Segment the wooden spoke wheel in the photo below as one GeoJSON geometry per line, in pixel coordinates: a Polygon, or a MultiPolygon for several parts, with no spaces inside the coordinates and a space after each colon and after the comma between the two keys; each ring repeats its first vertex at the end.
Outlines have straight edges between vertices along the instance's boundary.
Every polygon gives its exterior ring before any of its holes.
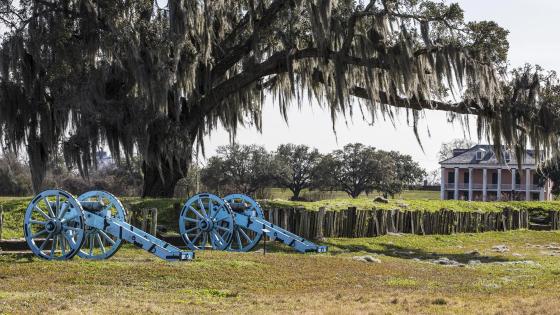
{"type": "Polygon", "coordinates": [[[26,211],[24,222],[24,234],[29,247],[35,255],[48,260],[65,260],[73,258],[80,250],[85,240],[85,228],[83,212],[82,208],[78,201],[68,192],[61,190],[47,190],[38,194],[30,203],[26,211]]]}

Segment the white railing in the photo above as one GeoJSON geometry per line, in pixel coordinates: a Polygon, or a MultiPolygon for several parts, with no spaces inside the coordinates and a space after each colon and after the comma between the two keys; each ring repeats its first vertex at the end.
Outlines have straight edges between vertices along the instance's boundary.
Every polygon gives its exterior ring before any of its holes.
{"type": "MultiPolygon", "coordinates": [[[[526,191],[526,185],[522,185],[502,184],[500,191],[511,191],[513,190],[518,191],[526,191]]],[[[472,189],[476,191],[483,191],[483,184],[476,184],[472,183],[472,189]]],[[[487,190],[492,191],[498,191],[498,184],[487,184],[487,190]]],[[[460,183],[457,186],[459,190],[468,190],[470,184],[460,183]]],[[[445,183],[445,190],[455,190],[455,184],[453,183],[445,183]]],[[[540,191],[542,188],[537,185],[529,185],[529,191],[540,191]]]]}

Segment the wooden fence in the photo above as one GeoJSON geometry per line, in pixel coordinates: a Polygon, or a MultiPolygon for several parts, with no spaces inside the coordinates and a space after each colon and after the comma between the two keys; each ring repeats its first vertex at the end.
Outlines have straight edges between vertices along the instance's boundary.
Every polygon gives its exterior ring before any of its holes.
{"type": "Polygon", "coordinates": [[[560,230],[560,212],[558,211],[550,211],[549,214],[549,221],[551,226],[551,230],[560,230]]]}
{"type": "MultiPolygon", "coordinates": [[[[437,234],[470,233],[493,231],[504,231],[529,228],[529,211],[523,210],[505,209],[501,212],[461,212],[446,210],[441,210],[436,212],[397,210],[359,210],[352,208],[342,211],[326,211],[322,209],[315,211],[291,208],[292,209],[265,209],[265,218],[271,222],[305,238],[318,239],[325,237],[370,237],[382,235],[389,233],[404,233],[424,235],[437,234]]],[[[551,229],[556,230],[560,228],[560,214],[556,211],[549,211],[551,229]]]]}

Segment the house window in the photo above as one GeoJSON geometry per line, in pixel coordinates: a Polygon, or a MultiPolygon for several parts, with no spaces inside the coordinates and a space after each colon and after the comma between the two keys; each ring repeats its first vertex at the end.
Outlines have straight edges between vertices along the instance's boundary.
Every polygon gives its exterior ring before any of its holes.
{"type": "Polygon", "coordinates": [[[454,192],[452,191],[448,191],[447,194],[447,200],[453,200],[454,198],[454,192]]]}
{"type": "Polygon", "coordinates": [[[498,176],[497,172],[493,172],[495,173],[492,173],[492,183],[493,185],[497,185],[498,183],[498,176]]]}
{"type": "Polygon", "coordinates": [[[507,162],[508,164],[511,160],[511,156],[509,152],[505,152],[505,156],[504,156],[506,164],[507,162]]]}
{"type": "Polygon", "coordinates": [[[517,173],[515,179],[515,184],[517,185],[521,185],[521,174],[519,173],[517,173]]]}
{"type": "Polygon", "coordinates": [[[483,152],[481,151],[477,151],[476,154],[476,159],[477,161],[481,161],[482,160],[483,152]]]}
{"type": "Polygon", "coordinates": [[[465,172],[464,173],[464,181],[462,181],[466,184],[470,183],[469,182],[469,172],[467,171],[465,172]]]}
{"type": "Polygon", "coordinates": [[[447,183],[454,183],[455,181],[455,173],[453,172],[449,172],[448,175],[448,179],[447,183]]]}

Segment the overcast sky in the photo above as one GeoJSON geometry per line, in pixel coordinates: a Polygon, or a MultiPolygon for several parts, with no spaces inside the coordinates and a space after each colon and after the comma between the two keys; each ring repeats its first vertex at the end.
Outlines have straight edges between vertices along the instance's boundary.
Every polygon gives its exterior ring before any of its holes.
{"type": "MultiPolygon", "coordinates": [[[[378,121],[371,127],[357,116],[346,125],[344,121],[339,120],[336,125],[336,136],[333,131],[329,112],[308,104],[301,104],[301,110],[295,103],[289,112],[289,125],[281,118],[278,107],[270,100],[265,106],[263,112],[263,130],[260,134],[253,128],[242,128],[238,131],[237,142],[243,144],[262,144],[269,150],[274,150],[279,144],[286,143],[305,144],[317,148],[324,153],[329,152],[351,142],[359,142],[386,150],[396,150],[410,155],[429,171],[439,167],[436,156],[442,142],[464,137],[462,126],[449,124],[444,113],[427,111],[420,128],[424,153],[416,140],[413,131],[406,123],[404,114],[394,128],[390,122],[378,121]]],[[[520,66],[526,63],[538,64],[548,69],[560,70],[559,52],[560,48],[560,40],[558,40],[560,4],[559,0],[459,0],[460,4],[465,11],[466,20],[493,20],[509,30],[510,52],[509,58],[512,66],[520,66]]],[[[228,133],[221,129],[205,139],[206,157],[213,155],[217,146],[230,143],[228,133]]],[[[476,132],[473,125],[472,140],[477,141],[476,132]]]]}

